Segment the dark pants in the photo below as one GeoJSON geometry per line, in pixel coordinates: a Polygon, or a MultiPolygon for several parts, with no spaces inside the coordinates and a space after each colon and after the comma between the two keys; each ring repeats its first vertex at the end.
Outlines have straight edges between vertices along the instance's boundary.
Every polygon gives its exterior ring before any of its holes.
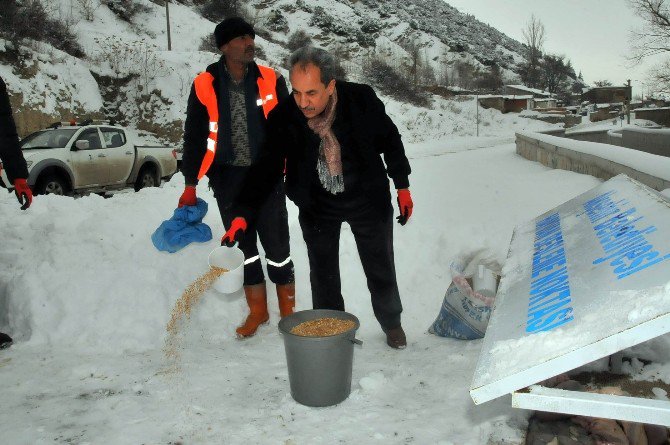
{"type": "MultiPolygon", "coordinates": [[[[276,284],[286,284],[294,282],[294,266],[290,256],[290,247],[285,193],[283,187],[283,183],[279,183],[261,207],[254,221],[247,221],[248,226],[243,240],[238,243],[245,256],[244,279],[245,286],[261,283],[265,280],[257,245],[258,238],[265,250],[269,279],[276,284]]],[[[219,192],[215,185],[214,192],[225,229],[228,230],[235,215],[229,211],[231,205],[224,193],[219,192]]]]}
{"type": "Polygon", "coordinates": [[[393,226],[392,209],[389,205],[388,210],[369,209],[361,214],[357,214],[339,219],[321,218],[305,211],[300,213],[299,220],[306,245],[310,264],[310,277],[314,309],[325,309],[344,310],[344,301],[342,296],[339,263],[339,244],[341,224],[346,221],[350,226],[358,249],[360,259],[366,276],[374,313],[383,330],[388,330],[400,326],[402,307],[397,284],[393,248],[393,226]]]}

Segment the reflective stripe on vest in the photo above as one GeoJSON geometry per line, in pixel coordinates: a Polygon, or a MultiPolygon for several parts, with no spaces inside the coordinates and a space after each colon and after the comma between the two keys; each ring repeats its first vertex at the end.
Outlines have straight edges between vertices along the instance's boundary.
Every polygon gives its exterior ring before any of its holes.
{"type": "Polygon", "coordinates": [[[257,83],[259,91],[259,98],[257,101],[257,105],[262,106],[266,118],[272,109],[278,104],[278,100],[276,90],[276,73],[274,69],[261,65],[257,65],[262,75],[257,79],[257,83]]]}
{"type": "MultiPolygon", "coordinates": [[[[203,159],[197,178],[200,179],[206,174],[213,162],[217,148],[219,115],[216,95],[213,84],[214,80],[213,75],[207,72],[203,72],[196,77],[194,83],[196,95],[199,101],[206,107],[209,118],[209,135],[207,141],[207,150],[203,159]]],[[[274,69],[261,65],[257,65],[262,75],[257,78],[257,83],[259,94],[257,101],[257,105],[263,107],[264,116],[267,118],[270,111],[278,104],[278,100],[276,90],[276,82],[277,78],[274,69]]]]}

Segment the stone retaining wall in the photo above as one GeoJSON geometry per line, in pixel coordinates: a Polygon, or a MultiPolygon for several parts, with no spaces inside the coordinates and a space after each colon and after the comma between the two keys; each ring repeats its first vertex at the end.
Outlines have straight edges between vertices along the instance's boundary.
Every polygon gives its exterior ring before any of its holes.
{"type": "Polygon", "coordinates": [[[622,173],[658,191],[670,188],[670,181],[634,169],[628,166],[597,156],[573,150],[561,144],[561,138],[555,136],[555,143],[548,143],[524,134],[516,133],[516,152],[524,158],[541,163],[546,166],[590,175],[605,180],[622,173]]]}

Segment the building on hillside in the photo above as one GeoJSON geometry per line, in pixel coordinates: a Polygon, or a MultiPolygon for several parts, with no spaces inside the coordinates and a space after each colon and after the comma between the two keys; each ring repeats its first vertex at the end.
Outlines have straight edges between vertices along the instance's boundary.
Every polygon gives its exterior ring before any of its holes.
{"type": "Polygon", "coordinates": [[[468,95],[475,95],[477,91],[469,90],[455,86],[430,85],[426,85],[421,87],[426,91],[432,94],[440,96],[444,98],[450,98],[455,96],[468,95]]]}
{"type": "Polygon", "coordinates": [[[631,99],[631,86],[608,86],[606,87],[594,87],[584,90],[582,94],[582,101],[587,101],[593,104],[603,104],[624,103],[628,103],[631,99]]]}
{"type": "Polygon", "coordinates": [[[626,109],[624,103],[620,102],[614,103],[602,103],[593,105],[593,110],[589,114],[589,120],[592,122],[597,122],[606,120],[611,119],[620,119],[624,114],[626,109]]]}
{"type": "Polygon", "coordinates": [[[557,100],[554,98],[532,98],[532,109],[536,110],[553,108],[557,108],[557,100]]]}
{"type": "Polygon", "coordinates": [[[531,96],[531,100],[527,109],[536,109],[554,108],[558,106],[557,100],[553,95],[546,91],[527,87],[523,85],[505,85],[503,88],[503,94],[506,95],[531,96]]]}
{"type": "Polygon", "coordinates": [[[517,113],[531,108],[533,99],[532,95],[482,95],[477,97],[481,107],[486,109],[491,108],[497,109],[503,113],[513,112],[517,113]]]}
{"type": "Polygon", "coordinates": [[[572,92],[574,93],[570,93],[568,106],[578,106],[583,102],[582,99],[582,93],[578,92],[572,92]]]}
{"type": "Polygon", "coordinates": [[[549,98],[552,96],[549,92],[531,88],[527,87],[523,85],[505,85],[503,88],[503,95],[530,95],[534,98],[540,99],[549,98]]]}

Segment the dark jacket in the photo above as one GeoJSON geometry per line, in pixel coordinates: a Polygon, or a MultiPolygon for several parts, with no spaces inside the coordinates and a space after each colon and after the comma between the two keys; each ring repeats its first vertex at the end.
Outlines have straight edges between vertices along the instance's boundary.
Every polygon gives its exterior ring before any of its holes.
{"type": "Polygon", "coordinates": [[[27,165],[20,148],[18,135],[13,117],[9,98],[4,81],[0,77],[0,159],[11,183],[17,178],[22,178],[26,179],[28,175],[27,165]]]}
{"type": "MultiPolygon", "coordinates": [[[[209,116],[206,108],[197,98],[194,85],[192,86],[187,107],[187,115],[185,124],[182,169],[187,184],[197,184],[197,175],[206,151],[207,140],[209,133],[209,116]]],[[[233,155],[231,137],[231,126],[230,105],[228,85],[229,76],[224,66],[225,60],[222,56],[219,61],[208,66],[206,71],[214,76],[214,88],[218,102],[219,114],[217,149],[213,163],[207,175],[211,178],[211,173],[218,172],[233,160],[233,155]]],[[[262,106],[257,105],[258,93],[257,79],[261,76],[260,71],[255,63],[250,63],[248,71],[243,81],[245,91],[247,114],[247,130],[252,160],[256,160],[265,141],[265,132],[266,120],[262,106]]],[[[280,102],[289,96],[284,78],[278,74],[276,87],[277,97],[280,102]]]]}
{"type": "MultiPolygon", "coordinates": [[[[336,86],[338,97],[335,119],[332,128],[340,144],[346,194],[367,196],[371,203],[383,201],[387,206],[389,197],[389,176],[397,189],[409,187],[409,176],[411,169],[397,128],[385,111],[383,104],[370,86],[337,80],[336,86]]],[[[321,187],[317,172],[317,166],[320,138],[307,126],[307,120],[293,100],[287,100],[276,107],[268,116],[268,144],[261,160],[251,170],[237,201],[235,209],[240,215],[248,217],[281,178],[286,158],[285,178],[286,194],[301,210],[318,212],[317,188],[321,187]]]]}

